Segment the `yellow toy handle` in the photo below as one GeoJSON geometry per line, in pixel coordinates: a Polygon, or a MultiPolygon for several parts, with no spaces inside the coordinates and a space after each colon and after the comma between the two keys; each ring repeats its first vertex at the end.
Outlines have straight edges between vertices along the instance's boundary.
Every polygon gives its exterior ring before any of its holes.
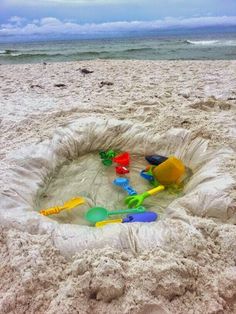
{"type": "Polygon", "coordinates": [[[165,188],[163,185],[161,185],[148,191],[146,192],[150,195],[154,195],[158,193],[159,192],[163,191],[165,188]]]}
{"type": "Polygon", "coordinates": [[[94,225],[97,227],[102,227],[108,224],[117,223],[122,223],[122,219],[116,219],[112,220],[106,220],[98,222],[94,225]]]}
{"type": "Polygon", "coordinates": [[[40,210],[39,213],[45,216],[46,216],[59,213],[61,211],[65,208],[63,207],[54,207],[44,210],[40,210]]]}

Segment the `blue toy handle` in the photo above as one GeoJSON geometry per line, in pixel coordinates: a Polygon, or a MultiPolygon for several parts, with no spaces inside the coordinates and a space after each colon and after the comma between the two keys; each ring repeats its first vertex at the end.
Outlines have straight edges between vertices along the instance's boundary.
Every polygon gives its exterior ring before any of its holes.
{"type": "Polygon", "coordinates": [[[139,222],[152,222],[157,220],[159,215],[154,212],[145,212],[143,213],[130,214],[125,217],[122,222],[124,223],[139,222]]]}
{"type": "Polygon", "coordinates": [[[154,177],[150,174],[148,173],[144,170],[143,169],[140,173],[140,176],[149,181],[153,181],[154,179],[154,177]]]}
{"type": "Polygon", "coordinates": [[[130,186],[129,185],[129,180],[126,178],[119,178],[121,177],[117,178],[113,181],[113,184],[120,187],[128,193],[128,195],[132,196],[137,195],[137,192],[130,186]]]}
{"type": "Polygon", "coordinates": [[[122,187],[124,188],[124,190],[129,194],[127,195],[134,196],[132,195],[137,195],[137,192],[131,187],[127,185],[127,186],[122,187]]]}

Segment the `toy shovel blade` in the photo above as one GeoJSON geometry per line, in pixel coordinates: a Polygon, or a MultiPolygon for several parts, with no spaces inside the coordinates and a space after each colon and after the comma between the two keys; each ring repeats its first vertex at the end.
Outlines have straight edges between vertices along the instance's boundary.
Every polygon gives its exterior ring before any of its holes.
{"type": "Polygon", "coordinates": [[[64,208],[62,209],[71,209],[77,206],[81,205],[85,203],[85,199],[81,197],[75,197],[77,198],[73,198],[68,201],[66,201],[62,207],[64,208]]]}

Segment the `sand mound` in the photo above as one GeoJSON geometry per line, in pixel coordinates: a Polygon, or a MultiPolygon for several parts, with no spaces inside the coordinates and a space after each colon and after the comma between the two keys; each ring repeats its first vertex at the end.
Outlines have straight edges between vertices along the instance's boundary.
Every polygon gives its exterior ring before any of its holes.
{"type": "MultiPolygon", "coordinates": [[[[231,150],[207,151],[207,141],[200,139],[190,140],[190,132],[182,129],[173,129],[160,136],[149,131],[144,127],[127,122],[115,120],[104,121],[99,119],[95,122],[90,119],[82,119],[67,127],[59,129],[51,141],[32,146],[19,154],[15,156],[15,166],[9,176],[10,185],[5,191],[0,203],[1,213],[1,219],[4,225],[37,234],[50,234],[55,245],[66,256],[70,256],[84,249],[102,248],[108,245],[118,249],[137,252],[158,247],[166,247],[175,233],[166,219],[173,218],[185,222],[190,234],[198,234],[197,230],[192,226],[190,219],[192,215],[217,219],[222,222],[236,222],[235,213],[228,210],[232,201],[227,192],[233,184],[233,178],[221,171],[221,166],[232,154],[231,150]],[[184,195],[174,200],[167,206],[162,220],[151,224],[119,224],[100,229],[74,224],[60,224],[53,220],[40,215],[35,211],[37,195],[41,188],[45,186],[50,178],[62,168],[65,163],[71,162],[80,156],[102,149],[116,148],[129,151],[133,154],[142,156],[146,154],[159,153],[165,155],[173,154],[182,159],[187,166],[192,169],[193,174],[184,189],[184,195]]],[[[97,191],[105,200],[108,196],[107,189],[108,182],[104,188],[97,191]]],[[[92,203],[91,196],[87,196],[88,203],[92,203]]]]}
{"type": "Polygon", "coordinates": [[[77,254],[69,262],[52,245],[49,235],[34,235],[14,230],[1,233],[1,256],[0,313],[73,313],[115,313],[120,314],[132,313],[136,314],[151,313],[202,313],[203,309],[205,313],[235,313],[236,285],[236,273],[235,262],[236,240],[235,226],[229,225],[218,225],[212,221],[201,218],[191,218],[191,225],[194,232],[190,233],[188,224],[180,220],[166,219],[166,223],[171,229],[173,233],[165,247],[147,251],[137,254],[119,251],[110,247],[93,250],[87,250],[77,254]]]}

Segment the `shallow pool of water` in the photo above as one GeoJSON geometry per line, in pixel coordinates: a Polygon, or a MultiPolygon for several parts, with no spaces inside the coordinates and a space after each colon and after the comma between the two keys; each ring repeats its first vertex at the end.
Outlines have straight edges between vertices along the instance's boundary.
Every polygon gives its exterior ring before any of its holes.
{"type": "MultiPolygon", "coordinates": [[[[122,189],[112,184],[113,180],[117,177],[115,170],[115,163],[111,166],[107,167],[103,165],[98,152],[96,153],[89,153],[73,161],[68,161],[47,179],[47,183],[39,192],[36,198],[36,204],[35,208],[37,211],[58,205],[62,205],[66,201],[74,197],[82,196],[86,199],[86,203],[71,210],[64,210],[58,214],[49,216],[52,219],[62,223],[89,225],[89,223],[84,219],[84,215],[90,207],[98,206],[107,208],[108,210],[123,209],[127,208],[123,201],[127,195],[122,189]]],[[[143,156],[131,155],[131,163],[129,168],[130,172],[126,177],[130,179],[130,184],[139,194],[152,188],[152,186],[144,179],[140,175],[140,171],[147,166],[147,162],[143,156]]],[[[181,196],[184,192],[172,193],[167,190],[148,198],[143,203],[147,210],[154,211],[161,216],[167,206],[177,197],[181,196]]],[[[121,216],[109,216],[113,219],[121,216]]]]}

